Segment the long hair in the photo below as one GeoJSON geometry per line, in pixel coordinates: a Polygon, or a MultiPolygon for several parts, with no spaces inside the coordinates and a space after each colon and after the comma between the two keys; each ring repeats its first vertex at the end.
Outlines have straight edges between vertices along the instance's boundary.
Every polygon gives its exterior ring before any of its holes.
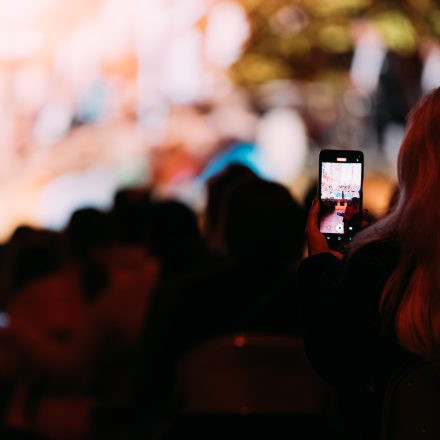
{"type": "Polygon", "coordinates": [[[406,133],[400,148],[398,159],[398,173],[399,195],[397,202],[391,212],[385,217],[359,234],[353,244],[352,252],[367,243],[392,237],[397,241],[401,254],[398,265],[387,281],[382,293],[380,304],[380,311],[384,322],[393,322],[396,334],[400,344],[411,352],[427,358],[438,357],[440,353],[440,162],[440,88],[436,88],[424,96],[409,115],[406,133]]]}

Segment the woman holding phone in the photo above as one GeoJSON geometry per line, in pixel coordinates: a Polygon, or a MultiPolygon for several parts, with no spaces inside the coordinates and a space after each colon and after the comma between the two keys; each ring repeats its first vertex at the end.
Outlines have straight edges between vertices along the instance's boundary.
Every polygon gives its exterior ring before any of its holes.
{"type": "Polygon", "coordinates": [[[382,219],[360,232],[349,246],[345,257],[329,249],[328,243],[319,229],[319,201],[315,200],[310,211],[307,227],[309,258],[303,261],[300,272],[306,328],[305,343],[310,360],[323,378],[344,390],[351,410],[346,411],[346,423],[352,426],[350,438],[377,438],[385,388],[390,375],[399,363],[409,357],[435,359],[440,357],[440,256],[440,210],[437,191],[440,186],[440,88],[436,88],[422,98],[409,116],[406,133],[399,152],[398,163],[399,198],[393,209],[382,219]]]}

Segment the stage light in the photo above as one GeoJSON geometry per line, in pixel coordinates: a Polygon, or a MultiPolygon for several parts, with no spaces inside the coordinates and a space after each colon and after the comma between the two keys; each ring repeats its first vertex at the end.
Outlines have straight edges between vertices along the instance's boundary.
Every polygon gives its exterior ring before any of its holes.
{"type": "Polygon", "coordinates": [[[248,38],[250,33],[249,25],[243,8],[235,2],[225,1],[215,5],[209,13],[206,32],[205,49],[206,56],[209,61],[215,65],[224,68],[228,67],[238,60],[241,54],[243,45],[248,38]]]}
{"type": "Polygon", "coordinates": [[[257,129],[257,144],[261,153],[264,172],[273,179],[289,185],[297,178],[303,169],[308,149],[306,131],[304,123],[299,115],[294,110],[287,108],[275,108],[267,113],[262,119],[257,129]]]}

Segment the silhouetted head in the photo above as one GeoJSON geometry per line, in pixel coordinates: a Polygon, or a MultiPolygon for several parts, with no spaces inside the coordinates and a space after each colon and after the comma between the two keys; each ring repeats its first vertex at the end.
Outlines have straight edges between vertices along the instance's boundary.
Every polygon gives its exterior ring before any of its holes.
{"type": "Polygon", "coordinates": [[[77,258],[87,257],[92,249],[100,247],[100,248],[108,246],[112,243],[113,238],[110,221],[108,215],[94,208],[84,208],[76,210],[72,215],[65,231],[71,255],[77,258]]]}
{"type": "Polygon", "coordinates": [[[289,261],[297,260],[301,257],[305,241],[305,217],[304,210],[293,198],[289,191],[280,184],[257,179],[241,183],[231,189],[225,205],[225,217],[224,236],[230,255],[241,258],[255,258],[267,260],[289,261]]]}
{"type": "Polygon", "coordinates": [[[150,195],[148,191],[141,189],[122,189],[117,192],[114,199],[114,205],[111,214],[114,230],[118,240],[125,243],[140,244],[144,243],[146,232],[146,225],[148,218],[148,213],[151,201],[150,195]]]}
{"type": "Polygon", "coordinates": [[[191,263],[196,259],[200,258],[203,253],[204,249],[203,241],[200,233],[195,213],[187,206],[182,203],[175,201],[158,201],[152,203],[148,220],[147,245],[150,251],[154,254],[159,257],[166,270],[174,270],[191,263]]]}
{"type": "Polygon", "coordinates": [[[39,230],[26,226],[22,226],[17,229],[5,247],[4,252],[5,265],[8,269],[9,282],[8,283],[8,290],[13,291],[18,290],[29,282],[40,277],[45,276],[59,269],[64,261],[60,237],[58,233],[46,230],[39,230]]]}
{"type": "Polygon", "coordinates": [[[205,213],[204,226],[205,237],[210,248],[216,251],[222,251],[223,245],[222,228],[223,230],[223,206],[230,187],[235,185],[241,181],[259,179],[259,177],[250,169],[244,165],[237,163],[233,163],[224,169],[223,171],[209,179],[207,184],[208,196],[205,213]]]}

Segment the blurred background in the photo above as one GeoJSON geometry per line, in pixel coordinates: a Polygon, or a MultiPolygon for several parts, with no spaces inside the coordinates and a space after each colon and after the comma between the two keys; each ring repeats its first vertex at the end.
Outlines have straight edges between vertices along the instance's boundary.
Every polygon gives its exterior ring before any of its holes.
{"type": "Polygon", "coordinates": [[[319,148],[332,147],[363,150],[366,156],[365,181],[365,206],[378,216],[384,213],[394,188],[396,156],[408,111],[424,92],[440,84],[440,4],[433,0],[235,0],[13,0],[0,0],[0,201],[0,240],[5,241],[19,224],[62,229],[74,210],[83,206],[110,207],[118,187],[149,186],[158,197],[176,196],[197,210],[204,206],[203,182],[233,160],[244,163],[263,176],[286,184],[299,199],[303,198],[317,176],[319,148]]]}

